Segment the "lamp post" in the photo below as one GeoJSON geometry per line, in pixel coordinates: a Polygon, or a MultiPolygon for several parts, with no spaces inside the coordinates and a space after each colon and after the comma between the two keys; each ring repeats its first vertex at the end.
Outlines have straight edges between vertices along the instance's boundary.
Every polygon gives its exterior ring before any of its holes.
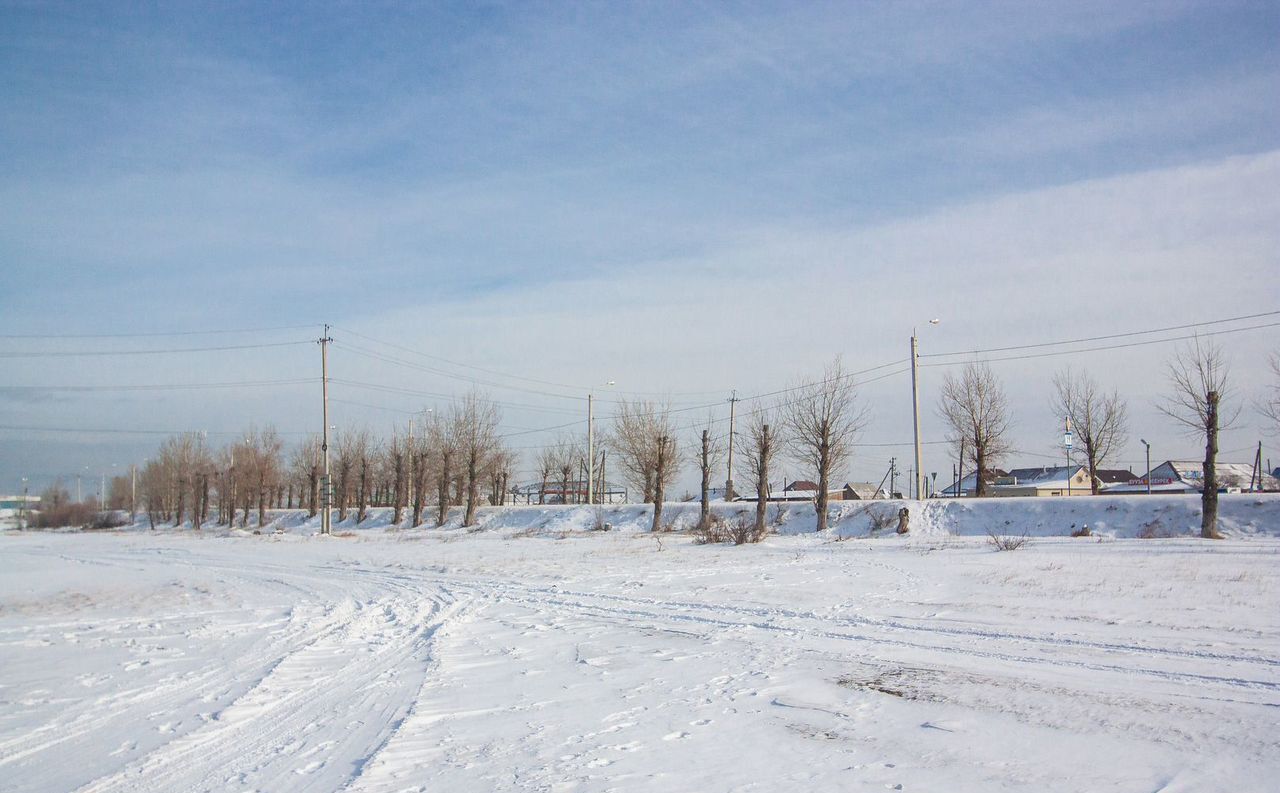
{"type": "Polygon", "coordinates": [[[22,489],[22,500],[20,504],[19,515],[19,529],[24,530],[27,528],[27,524],[26,515],[27,511],[28,481],[27,477],[21,477],[22,489]]]}
{"type": "MultiPolygon", "coordinates": [[[[916,497],[920,498],[922,490],[922,459],[920,429],[919,392],[918,367],[919,353],[918,340],[916,328],[914,326],[910,342],[910,352],[911,364],[914,440],[914,463],[913,478],[916,497]]],[[[940,319],[935,318],[928,321],[930,325],[936,325],[940,323],[940,319]]]]}
{"type": "Polygon", "coordinates": [[[1146,490],[1148,495],[1152,493],[1151,486],[1150,446],[1150,444],[1144,440],[1146,439],[1140,439],[1140,442],[1144,445],[1146,454],[1146,490]]]}
{"type": "MultiPolygon", "coordinates": [[[[594,504],[595,493],[594,488],[594,417],[593,410],[594,386],[588,393],[588,439],[587,504],[594,504]]],[[[615,385],[615,380],[610,380],[594,387],[608,387],[615,385]]]]}

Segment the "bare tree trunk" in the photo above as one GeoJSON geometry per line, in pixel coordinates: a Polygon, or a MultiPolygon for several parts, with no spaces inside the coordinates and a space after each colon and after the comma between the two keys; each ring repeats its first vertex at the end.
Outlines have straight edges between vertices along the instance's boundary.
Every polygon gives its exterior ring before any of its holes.
{"type": "Polygon", "coordinates": [[[1203,471],[1202,514],[1202,537],[1209,539],[1222,539],[1222,535],[1217,530],[1217,515],[1218,499],[1216,469],[1216,455],[1218,451],[1219,418],[1218,414],[1219,394],[1216,390],[1207,393],[1207,405],[1205,426],[1206,432],[1206,444],[1203,471]]]}
{"type": "Polygon", "coordinates": [[[821,532],[826,530],[828,526],[828,495],[831,461],[829,444],[824,441],[819,446],[818,452],[819,464],[819,472],[818,491],[816,499],[816,531],[821,532]]]}
{"type": "Polygon", "coordinates": [[[987,495],[985,478],[985,446],[978,442],[975,446],[976,477],[975,482],[975,497],[984,497],[987,495]]]}
{"type": "Polygon", "coordinates": [[[309,518],[313,518],[318,514],[319,486],[319,471],[318,466],[313,465],[309,470],[308,479],[308,508],[309,518]]]}
{"type": "Polygon", "coordinates": [[[478,452],[474,447],[468,456],[467,467],[467,478],[466,505],[463,526],[470,526],[474,524],[478,494],[478,483],[477,479],[478,473],[478,452]]]}
{"type": "Polygon", "coordinates": [[[362,523],[367,518],[367,506],[369,498],[369,467],[367,457],[363,457],[360,462],[360,469],[358,481],[358,499],[356,524],[362,523]]]}
{"type": "Polygon", "coordinates": [[[710,435],[708,430],[703,430],[702,435],[701,460],[701,502],[700,517],[698,526],[699,530],[704,530],[708,527],[710,519],[709,514],[709,496],[711,471],[710,448],[710,435]]]}
{"type": "Polygon", "coordinates": [[[202,502],[201,519],[202,523],[207,521],[210,497],[209,494],[209,473],[203,474],[202,491],[203,495],[202,502]]]}
{"type": "Polygon", "coordinates": [[[260,474],[258,492],[258,525],[260,529],[266,525],[265,513],[269,494],[269,487],[260,474]]]}
{"type": "Polygon", "coordinates": [[[662,528],[662,517],[664,494],[664,476],[666,460],[667,437],[663,436],[659,441],[656,458],[656,470],[654,474],[654,486],[653,501],[654,507],[651,531],[656,532],[662,528]]]}
{"type": "Polygon", "coordinates": [[[449,505],[449,490],[450,486],[452,454],[449,450],[445,450],[442,456],[442,469],[438,481],[437,527],[443,526],[447,520],[449,505]]]}
{"type": "Polygon", "coordinates": [[[178,485],[177,507],[174,527],[180,527],[183,521],[185,504],[185,481],[180,479],[178,485]]]}
{"type": "Polygon", "coordinates": [[[755,531],[757,535],[764,535],[767,517],[767,503],[769,472],[769,464],[772,442],[769,425],[765,424],[763,428],[763,439],[758,448],[758,458],[757,497],[755,531]]]}

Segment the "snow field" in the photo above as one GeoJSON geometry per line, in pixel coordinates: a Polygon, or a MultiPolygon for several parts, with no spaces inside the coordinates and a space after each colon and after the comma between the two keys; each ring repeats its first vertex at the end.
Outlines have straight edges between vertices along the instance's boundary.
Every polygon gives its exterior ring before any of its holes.
{"type": "MultiPolygon", "coordinates": [[[[990,790],[1239,791],[1268,790],[1280,766],[1280,545],[1269,519],[1234,518],[1232,541],[1039,537],[1017,552],[999,553],[963,527],[1006,517],[952,518],[953,535],[928,505],[913,537],[838,541],[804,532],[800,507],[761,546],[695,546],[686,535],[645,535],[643,507],[615,533],[587,532],[586,509],[492,510],[483,531],[361,529],[346,537],[313,538],[300,520],[283,535],[128,531],[106,534],[6,533],[0,543],[0,789],[18,791],[223,791],[990,790]]],[[[1274,500],[1236,497],[1239,515],[1274,515],[1274,500]]],[[[1014,528],[1058,525],[1072,516],[1031,512],[1014,528]]],[[[1139,508],[1123,506],[1109,513],[1122,537],[1121,519],[1139,508]]]]}

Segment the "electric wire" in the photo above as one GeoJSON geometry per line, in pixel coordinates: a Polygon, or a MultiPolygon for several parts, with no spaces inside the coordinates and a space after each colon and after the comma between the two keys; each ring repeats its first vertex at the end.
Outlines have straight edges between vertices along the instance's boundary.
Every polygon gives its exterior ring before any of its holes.
{"type": "MultiPolygon", "coordinates": [[[[995,352],[1003,352],[1099,341],[1187,329],[1280,315],[1280,310],[1164,327],[1160,328],[1055,341],[981,349],[926,354],[919,356],[923,358],[950,357],[960,355],[974,355],[995,352]]],[[[1272,325],[1262,325],[1256,327],[1269,327],[1272,325]]],[[[1247,328],[1239,330],[1253,329],[1247,328]]]]}
{"type": "Polygon", "coordinates": [[[319,324],[274,326],[265,327],[207,330],[128,333],[59,334],[0,334],[0,339],[19,339],[34,340],[118,338],[136,338],[173,337],[207,335],[227,335],[321,328],[319,324]]]}
{"type": "Polygon", "coordinates": [[[187,353],[276,348],[312,344],[314,340],[237,345],[139,350],[109,350],[45,351],[41,352],[27,351],[12,352],[8,351],[0,352],[0,358],[49,358],[72,357],[104,357],[182,354],[187,353]]]}

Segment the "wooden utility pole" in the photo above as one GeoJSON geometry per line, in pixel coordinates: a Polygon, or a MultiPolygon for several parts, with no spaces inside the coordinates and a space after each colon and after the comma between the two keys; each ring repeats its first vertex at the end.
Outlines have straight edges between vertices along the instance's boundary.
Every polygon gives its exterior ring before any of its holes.
{"type": "Polygon", "coordinates": [[[322,415],[323,419],[322,438],[323,471],[322,478],[322,519],[321,534],[327,535],[331,534],[331,516],[330,512],[331,492],[329,448],[329,430],[327,386],[328,382],[327,371],[327,345],[333,341],[329,336],[329,324],[324,324],[324,336],[318,340],[322,353],[322,394],[323,406],[322,415]]]}
{"type": "Polygon", "coordinates": [[[733,471],[733,457],[735,434],[735,409],[737,400],[736,389],[732,393],[730,400],[729,440],[727,454],[727,475],[724,500],[729,503],[734,500],[733,471]]]}

